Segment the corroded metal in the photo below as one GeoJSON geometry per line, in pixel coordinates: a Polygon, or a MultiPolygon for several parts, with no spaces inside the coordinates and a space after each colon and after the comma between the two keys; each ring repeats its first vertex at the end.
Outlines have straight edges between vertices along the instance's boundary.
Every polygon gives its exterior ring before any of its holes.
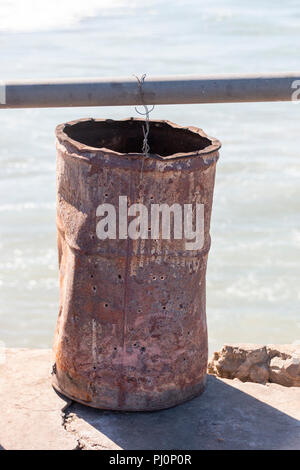
{"type": "Polygon", "coordinates": [[[207,337],[205,297],[205,275],[210,242],[209,232],[216,164],[220,143],[194,127],[184,128],[166,121],[150,121],[150,157],[144,160],[140,153],[143,137],[141,119],[129,119],[121,121],[85,119],[57,126],[57,217],[60,276],[60,307],[54,343],[55,369],[53,384],[56,389],[75,400],[96,408],[122,410],[152,410],[170,407],[200,394],[204,390],[207,364],[207,337]],[[199,251],[185,249],[185,239],[167,240],[133,239],[98,240],[96,233],[97,218],[95,209],[104,201],[118,207],[120,194],[128,197],[128,205],[141,202],[150,209],[152,203],[204,204],[204,245],[199,251]]]}

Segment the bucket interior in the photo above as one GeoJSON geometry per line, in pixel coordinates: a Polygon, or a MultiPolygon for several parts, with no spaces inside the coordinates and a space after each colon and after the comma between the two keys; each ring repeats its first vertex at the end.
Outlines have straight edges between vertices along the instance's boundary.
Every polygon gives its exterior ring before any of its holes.
{"type": "MultiPolygon", "coordinates": [[[[120,153],[142,153],[143,141],[143,129],[144,121],[131,119],[133,120],[117,121],[112,120],[100,121],[89,120],[79,122],[65,127],[64,132],[72,139],[85,145],[96,148],[105,148],[120,153]]],[[[170,156],[179,153],[188,153],[202,150],[212,144],[211,140],[187,129],[174,127],[166,122],[154,121],[150,121],[150,130],[148,139],[148,143],[150,147],[150,154],[155,154],[164,157],[170,156]]]]}

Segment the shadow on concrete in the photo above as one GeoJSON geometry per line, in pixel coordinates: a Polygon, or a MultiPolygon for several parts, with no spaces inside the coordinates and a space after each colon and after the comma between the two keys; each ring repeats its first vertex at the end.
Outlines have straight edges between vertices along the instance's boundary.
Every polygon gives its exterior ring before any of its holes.
{"type": "Polygon", "coordinates": [[[122,448],[131,450],[144,449],[169,450],[182,449],[188,450],[197,449],[300,449],[300,422],[284,413],[233,387],[212,376],[208,376],[207,387],[203,395],[171,409],[154,412],[137,412],[133,413],[115,412],[96,410],[76,403],[72,404],[69,410],[109,438],[122,448]]]}

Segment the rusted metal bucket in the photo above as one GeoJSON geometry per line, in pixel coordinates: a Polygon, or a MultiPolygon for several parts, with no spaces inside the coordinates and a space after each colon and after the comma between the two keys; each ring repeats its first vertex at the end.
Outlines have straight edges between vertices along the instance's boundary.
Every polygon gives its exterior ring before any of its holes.
{"type": "MultiPolygon", "coordinates": [[[[139,119],[128,119],[121,121],[84,119],[60,125],[56,128],[57,144],[57,217],[60,276],[60,307],[54,343],[55,363],[52,383],[57,390],[74,400],[96,408],[118,410],[152,410],[170,407],[199,395],[204,390],[207,364],[207,340],[205,286],[207,258],[210,246],[209,232],[216,164],[220,142],[194,127],[184,128],[166,121],[150,121],[150,155],[147,159],[140,153],[143,141],[143,122],[139,119]],[[163,239],[163,223],[159,224],[159,237],[151,225],[141,238],[134,239],[122,227],[116,230],[116,239],[99,239],[97,228],[101,219],[97,207],[105,203],[116,207],[117,227],[131,204],[143,204],[151,214],[155,204],[177,205],[177,209],[187,204],[192,205],[192,216],[196,207],[204,207],[204,233],[202,246],[187,249],[188,237],[183,226],[181,238],[173,233],[170,239],[163,239]]],[[[175,225],[175,212],[170,211],[172,219],[175,225]]]]}

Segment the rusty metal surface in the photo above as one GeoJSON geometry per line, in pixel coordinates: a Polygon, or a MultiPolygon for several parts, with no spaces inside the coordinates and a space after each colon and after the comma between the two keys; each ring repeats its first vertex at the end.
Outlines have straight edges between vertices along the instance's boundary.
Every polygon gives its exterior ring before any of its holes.
{"type": "Polygon", "coordinates": [[[205,283],[207,259],[210,243],[209,232],[216,164],[220,143],[197,128],[182,128],[166,121],[150,121],[150,147],[161,150],[144,161],[143,175],[141,180],[142,155],[138,153],[140,140],[133,141],[136,133],[142,139],[141,120],[131,119],[120,121],[87,119],[57,126],[57,217],[60,276],[60,306],[54,343],[55,365],[53,384],[56,389],[75,400],[97,408],[120,410],[152,410],[170,407],[200,394],[204,390],[207,362],[207,341],[205,283]],[[129,239],[99,240],[96,235],[96,207],[106,201],[117,207],[119,195],[127,195],[129,205],[140,202],[149,207],[151,203],[204,203],[204,247],[198,251],[185,250],[185,240],[135,240],[129,239]]]}

